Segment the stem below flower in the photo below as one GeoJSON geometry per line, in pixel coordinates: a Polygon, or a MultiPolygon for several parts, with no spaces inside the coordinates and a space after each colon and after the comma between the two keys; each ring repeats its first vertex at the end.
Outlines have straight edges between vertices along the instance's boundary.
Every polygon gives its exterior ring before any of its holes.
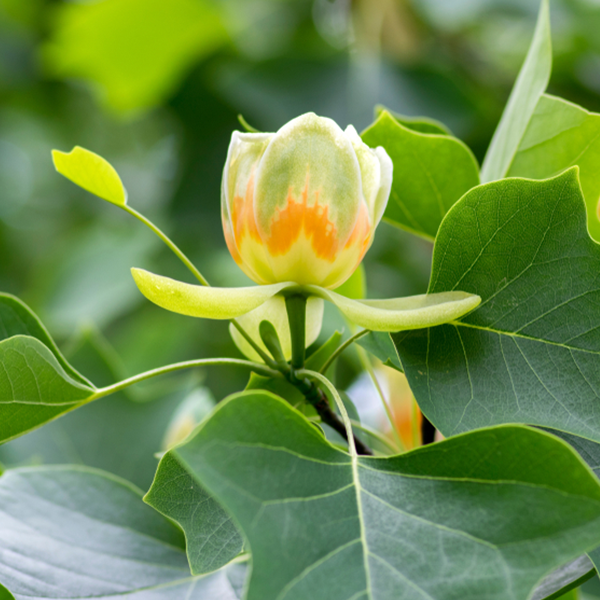
{"type": "Polygon", "coordinates": [[[292,353],[291,365],[293,369],[303,369],[305,358],[306,330],[306,308],[307,300],[306,296],[297,294],[286,296],[285,300],[290,330],[292,353]]]}
{"type": "MultiPolygon", "coordinates": [[[[299,378],[292,369],[286,376],[286,377],[305,397],[308,402],[314,407],[323,422],[327,424],[339,434],[347,441],[349,441],[345,425],[331,408],[327,397],[323,391],[319,388],[308,378],[299,378]]],[[[354,443],[357,453],[363,455],[373,455],[373,451],[353,434],[354,443]]]]}

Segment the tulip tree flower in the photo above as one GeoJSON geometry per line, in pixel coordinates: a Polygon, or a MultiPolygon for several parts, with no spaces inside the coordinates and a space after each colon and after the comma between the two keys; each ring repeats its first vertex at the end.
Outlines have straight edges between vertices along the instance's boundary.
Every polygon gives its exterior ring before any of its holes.
{"type": "MultiPolygon", "coordinates": [[[[288,360],[293,342],[282,318],[284,299],[294,297],[309,298],[307,319],[301,318],[303,342],[310,343],[318,336],[322,315],[322,300],[333,303],[348,320],[368,330],[387,332],[430,327],[454,320],[475,308],[481,300],[478,296],[458,291],[383,300],[352,300],[333,291],[355,272],[373,240],[374,232],[385,210],[392,183],[392,162],[383,148],[372,149],[364,144],[351,125],[344,131],[332,120],[307,113],[287,123],[276,133],[233,133],[222,179],[222,217],[226,243],[234,259],[244,272],[259,285],[251,287],[219,288],[184,283],[140,269],[131,269],[139,290],[150,300],[165,309],[189,316],[214,319],[241,319],[254,332],[250,334],[253,339],[263,318],[273,321],[288,360]]],[[[127,204],[127,195],[115,170],[98,155],[77,147],[70,153],[54,152],[55,165],[58,171],[82,187],[140,217],[127,204]]],[[[255,350],[244,346],[245,340],[234,333],[235,342],[248,356],[255,350]]],[[[172,249],[179,250],[168,240],[172,249]]]]}

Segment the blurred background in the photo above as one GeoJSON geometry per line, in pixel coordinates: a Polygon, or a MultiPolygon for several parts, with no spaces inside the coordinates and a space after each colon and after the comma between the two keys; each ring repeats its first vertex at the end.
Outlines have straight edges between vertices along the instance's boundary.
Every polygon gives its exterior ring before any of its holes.
{"type": "MultiPolygon", "coordinates": [[[[374,106],[379,103],[406,116],[430,116],[443,122],[482,159],[531,38],[538,6],[538,0],[151,0],[0,0],[0,290],[18,295],[39,314],[75,366],[98,385],[170,362],[209,356],[238,356],[224,323],[190,319],[158,309],[139,294],[128,271],[133,265],[191,282],[190,275],[153,234],[127,214],[72,185],[54,171],[49,150],[84,146],[104,156],[117,168],[129,192],[129,203],[167,231],[214,285],[242,285],[248,281],[229,256],[222,235],[219,212],[220,180],[230,136],[240,113],[258,130],[272,131],[307,110],[362,129],[372,122],[374,106]]],[[[165,378],[81,409],[0,449],[0,461],[6,465],[42,462],[80,462],[108,469],[147,488],[156,464],[153,454],[185,432],[220,398],[245,386],[247,373],[215,369],[165,378]]],[[[600,0],[552,0],[554,69],[549,92],[600,112],[600,0]]],[[[369,297],[385,297],[423,293],[428,283],[431,244],[383,223],[366,260],[369,297]]],[[[350,352],[338,372],[342,387],[350,386],[360,367],[350,352]]],[[[334,311],[327,311],[323,337],[344,326],[334,311]]]]}

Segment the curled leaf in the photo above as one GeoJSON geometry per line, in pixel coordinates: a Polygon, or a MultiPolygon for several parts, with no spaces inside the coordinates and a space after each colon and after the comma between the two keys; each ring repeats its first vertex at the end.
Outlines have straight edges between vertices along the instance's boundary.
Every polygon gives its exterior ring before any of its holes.
{"type": "Polygon", "coordinates": [[[107,201],[120,206],[125,206],[127,202],[127,193],[117,172],[109,162],[97,154],[81,147],[77,146],[69,153],[53,150],[52,155],[55,168],[61,174],[79,186],[107,201]]]}

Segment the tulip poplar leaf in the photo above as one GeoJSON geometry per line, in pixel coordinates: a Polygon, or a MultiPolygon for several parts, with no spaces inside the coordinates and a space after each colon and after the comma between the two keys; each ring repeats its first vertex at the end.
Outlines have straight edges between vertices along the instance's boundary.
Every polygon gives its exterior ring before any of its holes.
{"type": "Polygon", "coordinates": [[[593,238],[600,242],[600,114],[589,112],[576,105],[556,97],[543,95],[540,99],[509,170],[507,175],[542,179],[554,176],[574,165],[578,165],[580,170],[580,180],[587,207],[589,232],[593,238]]]}
{"type": "Polygon", "coordinates": [[[481,180],[485,183],[505,177],[517,152],[540,98],[547,88],[552,68],[552,55],[549,6],[549,0],[542,0],[534,35],[524,62],[513,88],[497,128],[493,136],[481,169],[481,180]]]}
{"type": "Polygon", "coordinates": [[[181,533],[176,526],[142,502],[141,492],[126,481],[98,470],[82,467],[60,467],[23,468],[7,471],[0,479],[0,581],[19,600],[54,598],[113,600],[204,600],[211,598],[222,600],[240,600],[226,570],[218,571],[205,577],[191,577],[187,562],[181,533]]]}
{"type": "Polygon", "coordinates": [[[592,240],[587,231],[585,205],[575,167],[560,176],[546,180],[505,179],[473,189],[446,216],[436,240],[429,292],[441,292],[460,289],[481,295],[482,303],[475,312],[449,325],[414,332],[392,334],[412,390],[424,414],[447,436],[493,424],[518,422],[548,427],[600,443],[600,245],[592,240]]]}
{"type": "Polygon", "coordinates": [[[304,600],[308,598],[379,600],[448,600],[468,598],[526,600],[542,577],[593,547],[600,535],[600,484],[579,457],[562,441],[546,433],[523,426],[502,426],[464,434],[399,456],[378,458],[350,455],[330,444],[305,418],[279,398],[265,392],[244,392],[225,400],[187,443],[171,451],[192,475],[218,499],[241,527],[253,556],[246,600],[304,600]]]}
{"type": "Polygon", "coordinates": [[[152,486],[144,498],[145,502],[178,524],[183,530],[186,540],[187,555],[192,573],[196,575],[214,571],[228,563],[242,551],[243,540],[237,528],[223,508],[205,491],[179,463],[172,454],[166,453],[161,460],[152,486]]]}
{"type": "Polygon", "coordinates": [[[74,379],[65,371],[54,354],[39,339],[29,336],[17,335],[0,342],[0,432],[0,443],[10,440],[39,426],[80,405],[95,392],[95,388],[74,379]]]}
{"type": "Polygon", "coordinates": [[[117,172],[107,160],[95,153],[76,145],[71,152],[67,153],[56,150],[52,150],[54,165],[57,171],[75,184],[107,201],[120,206],[127,205],[127,193],[117,172]]]}
{"type": "Polygon", "coordinates": [[[371,126],[362,133],[363,142],[372,147],[382,146],[392,160],[394,169],[391,194],[384,216],[387,221],[417,234],[433,239],[445,214],[460,197],[479,183],[478,165],[471,151],[459,140],[446,134],[420,133],[401,123],[385,110],[371,126]]]}
{"type": "Polygon", "coordinates": [[[85,385],[91,385],[89,381],[79,373],[69,364],[60,351],[44,326],[39,319],[26,304],[12,295],[0,293],[0,341],[19,335],[30,336],[36,338],[50,350],[66,373],[73,379],[85,385]]]}

